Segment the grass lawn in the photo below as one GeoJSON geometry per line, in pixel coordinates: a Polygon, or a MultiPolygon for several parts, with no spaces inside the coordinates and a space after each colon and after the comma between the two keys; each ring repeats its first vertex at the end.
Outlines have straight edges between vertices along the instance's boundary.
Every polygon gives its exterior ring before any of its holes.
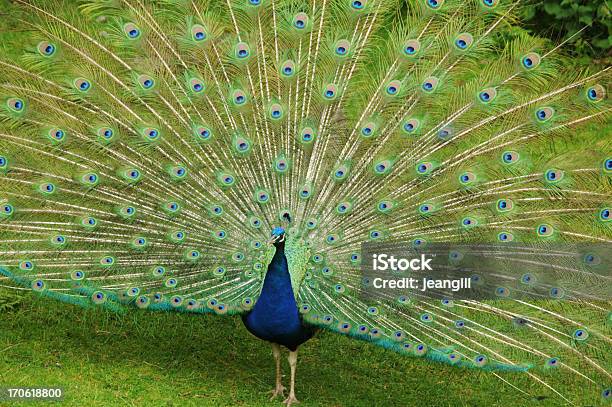
{"type": "MultiPolygon", "coordinates": [[[[86,310],[29,295],[12,305],[2,305],[7,293],[0,292],[0,386],[62,386],[66,395],[63,405],[232,406],[281,406],[280,401],[269,402],[265,393],[273,387],[274,369],[270,346],[250,335],[243,326],[239,318],[165,313],[132,312],[121,316],[98,310],[86,310]]],[[[532,397],[526,397],[490,373],[461,369],[407,357],[335,334],[321,333],[300,349],[297,395],[303,406],[535,406],[560,405],[560,400],[532,385],[532,397]]],[[[503,374],[526,391],[532,384],[523,373],[503,374]]],[[[288,364],[284,358],[284,371],[288,374],[288,364]]],[[[573,385],[568,375],[567,386],[573,385]]]]}

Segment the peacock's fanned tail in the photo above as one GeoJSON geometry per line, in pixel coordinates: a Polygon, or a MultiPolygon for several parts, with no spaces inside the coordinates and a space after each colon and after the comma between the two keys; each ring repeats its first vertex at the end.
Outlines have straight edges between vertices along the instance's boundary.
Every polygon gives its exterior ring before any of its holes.
{"type": "MultiPolygon", "coordinates": [[[[403,296],[368,300],[360,268],[362,242],[458,243],[523,244],[544,253],[556,244],[610,243],[612,152],[609,99],[610,69],[580,71],[563,56],[564,48],[533,37],[515,26],[520,3],[492,0],[91,0],[79,2],[56,0],[15,0],[7,12],[10,30],[0,35],[0,285],[25,289],[74,304],[120,311],[132,306],[152,310],[233,314],[248,311],[257,300],[270,255],[267,242],[272,228],[282,224],[295,244],[286,246],[298,303],[305,322],[413,356],[490,371],[521,393],[551,392],[559,401],[572,402],[582,395],[565,393],[556,386],[570,375],[596,404],[611,397],[610,298],[559,300],[562,287],[539,299],[428,301],[403,296]],[[501,371],[526,371],[518,375],[504,375],[501,371]]],[[[586,255],[583,266],[560,266],[566,276],[578,276],[598,258],[586,255]]],[[[523,268],[525,257],[510,258],[523,268]]]]}

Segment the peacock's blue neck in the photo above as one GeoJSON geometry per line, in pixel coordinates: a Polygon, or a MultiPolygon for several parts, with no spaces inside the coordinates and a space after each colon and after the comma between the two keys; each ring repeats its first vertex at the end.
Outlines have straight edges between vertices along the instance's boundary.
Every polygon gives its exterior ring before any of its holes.
{"type": "Polygon", "coordinates": [[[284,250],[284,245],[278,245],[272,260],[268,267],[259,299],[254,308],[265,306],[272,313],[275,309],[279,312],[297,312],[297,307],[293,293],[287,259],[284,250]]]}

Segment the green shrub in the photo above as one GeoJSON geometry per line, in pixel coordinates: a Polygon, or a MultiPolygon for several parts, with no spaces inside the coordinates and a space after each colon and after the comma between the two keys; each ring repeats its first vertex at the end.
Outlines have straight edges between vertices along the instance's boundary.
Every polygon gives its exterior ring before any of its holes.
{"type": "Polygon", "coordinates": [[[527,5],[522,11],[526,28],[536,34],[550,38],[557,42],[568,39],[582,29],[584,30],[567,42],[574,47],[565,47],[584,63],[594,62],[604,64],[609,63],[612,54],[611,50],[612,40],[612,22],[610,10],[606,0],[543,0],[543,1],[527,5]]]}

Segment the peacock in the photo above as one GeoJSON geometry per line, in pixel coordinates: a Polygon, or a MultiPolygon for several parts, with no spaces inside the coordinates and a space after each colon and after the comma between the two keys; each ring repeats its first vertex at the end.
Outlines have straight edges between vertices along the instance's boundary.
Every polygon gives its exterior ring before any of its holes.
{"type": "Polygon", "coordinates": [[[285,405],[297,403],[295,387],[299,347],[321,331],[333,332],[415,358],[488,372],[523,395],[547,391],[558,403],[600,405],[612,399],[610,280],[612,145],[609,100],[610,68],[575,68],[567,41],[555,45],[518,27],[522,2],[497,0],[14,0],[4,13],[9,28],[2,36],[0,59],[0,286],[32,291],[53,300],[120,313],[131,310],[239,315],[250,333],[271,344],[276,370],[273,398],[285,395],[281,371],[281,347],[289,349],[290,383],[285,405]],[[421,252],[435,247],[455,265],[472,252],[494,255],[500,263],[477,274],[460,267],[474,283],[500,273],[506,284],[484,284],[482,290],[492,290],[492,298],[423,298],[416,293],[374,292],[372,279],[363,272],[369,250],[395,243],[421,252]],[[572,376],[574,392],[560,390],[561,371],[572,376]]]}

